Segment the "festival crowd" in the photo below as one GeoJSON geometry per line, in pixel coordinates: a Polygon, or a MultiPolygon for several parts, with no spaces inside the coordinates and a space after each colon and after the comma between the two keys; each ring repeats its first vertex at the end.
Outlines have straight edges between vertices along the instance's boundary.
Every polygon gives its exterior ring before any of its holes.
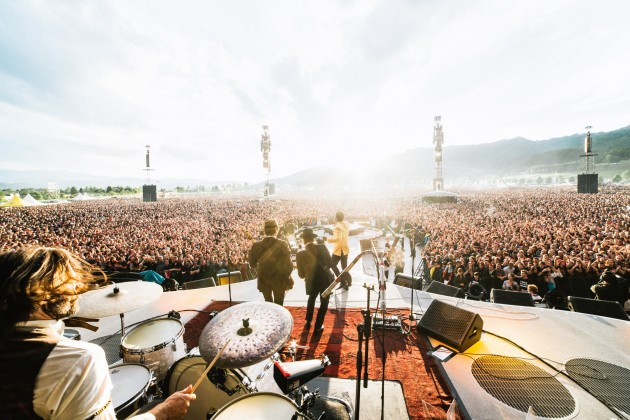
{"type": "Polygon", "coordinates": [[[466,288],[476,279],[487,288],[506,286],[516,290],[534,283],[542,294],[559,282],[579,278],[595,283],[604,270],[611,270],[623,277],[630,277],[630,194],[626,191],[604,191],[599,194],[578,194],[572,191],[552,189],[516,189],[501,191],[466,192],[460,196],[458,203],[431,205],[421,203],[419,199],[323,200],[260,200],[249,198],[172,198],[146,204],[137,199],[115,199],[36,207],[8,208],[0,210],[0,250],[14,249],[27,245],[59,246],[77,254],[108,273],[153,270],[167,277],[174,276],[181,282],[210,277],[227,270],[240,270],[245,278],[251,278],[246,256],[252,244],[263,237],[261,227],[266,219],[276,219],[282,228],[280,235],[290,234],[295,227],[332,223],[335,211],[342,209],[348,221],[370,221],[378,226],[383,221],[405,231],[409,237],[422,231],[423,255],[432,279],[466,288]]]}

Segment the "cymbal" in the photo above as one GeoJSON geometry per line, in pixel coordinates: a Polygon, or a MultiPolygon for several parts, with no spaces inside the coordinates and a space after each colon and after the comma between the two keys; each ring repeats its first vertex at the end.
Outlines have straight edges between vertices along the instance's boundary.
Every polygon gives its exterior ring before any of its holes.
{"type": "Polygon", "coordinates": [[[163,290],[161,286],[155,283],[143,281],[134,281],[108,285],[104,287],[86,292],[79,297],[79,310],[77,316],[89,318],[103,318],[108,316],[121,314],[144,306],[154,301],[161,295],[163,290]]]}
{"type": "Polygon", "coordinates": [[[287,309],[279,305],[268,302],[245,302],[224,310],[214,317],[206,326],[200,335],[199,342],[200,355],[209,363],[216,356],[227,340],[231,340],[230,344],[216,363],[216,367],[227,368],[239,368],[253,365],[270,357],[287,342],[291,335],[293,327],[293,318],[287,309]]]}

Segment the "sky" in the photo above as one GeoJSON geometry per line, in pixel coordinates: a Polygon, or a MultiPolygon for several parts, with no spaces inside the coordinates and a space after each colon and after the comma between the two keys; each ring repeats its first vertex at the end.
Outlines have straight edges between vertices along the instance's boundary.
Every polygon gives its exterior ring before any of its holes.
{"type": "Polygon", "coordinates": [[[108,0],[88,1],[0,0],[0,169],[70,171],[109,176],[144,177],[146,146],[150,144],[152,179],[189,178],[259,182],[265,179],[260,146],[263,125],[268,125],[271,138],[271,178],[285,176],[313,166],[326,165],[361,168],[378,165],[379,159],[421,147],[432,147],[434,116],[441,115],[446,146],[491,142],[521,136],[534,141],[584,132],[589,124],[595,133],[630,126],[630,2],[626,0],[428,1],[371,0],[267,1],[245,0],[215,1],[108,0]]]}

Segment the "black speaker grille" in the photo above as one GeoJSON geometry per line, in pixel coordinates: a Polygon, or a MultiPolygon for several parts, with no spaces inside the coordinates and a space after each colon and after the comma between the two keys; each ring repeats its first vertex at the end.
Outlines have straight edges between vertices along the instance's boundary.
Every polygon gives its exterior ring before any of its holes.
{"type": "Polygon", "coordinates": [[[499,356],[484,356],[475,360],[472,365],[471,370],[474,377],[482,388],[495,398],[516,409],[523,412],[528,412],[531,406],[536,416],[540,417],[555,418],[567,417],[575,411],[576,404],[570,393],[557,379],[538,367],[519,359],[499,356]]]}
{"type": "Polygon", "coordinates": [[[630,370],[625,368],[601,361],[592,359],[579,358],[568,361],[565,366],[567,372],[570,377],[587,389],[597,397],[611,405],[623,411],[626,415],[630,415],[630,395],[629,391],[630,383],[630,370]]]}
{"type": "Polygon", "coordinates": [[[419,325],[420,328],[427,327],[443,336],[455,338],[457,341],[461,340],[468,331],[470,320],[469,312],[451,305],[445,304],[435,299],[431,304],[432,310],[427,309],[421,319],[419,325]]]}

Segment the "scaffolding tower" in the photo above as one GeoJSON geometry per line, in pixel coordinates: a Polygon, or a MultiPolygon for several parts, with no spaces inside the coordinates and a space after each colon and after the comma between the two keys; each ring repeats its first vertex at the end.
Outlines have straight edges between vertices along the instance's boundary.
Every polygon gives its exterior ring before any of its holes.
{"type": "Polygon", "coordinates": [[[444,141],[444,137],[442,129],[441,120],[441,116],[434,116],[434,122],[433,141],[435,153],[435,167],[436,175],[433,181],[433,191],[442,191],[444,186],[444,182],[442,174],[442,146],[444,141]]]}

